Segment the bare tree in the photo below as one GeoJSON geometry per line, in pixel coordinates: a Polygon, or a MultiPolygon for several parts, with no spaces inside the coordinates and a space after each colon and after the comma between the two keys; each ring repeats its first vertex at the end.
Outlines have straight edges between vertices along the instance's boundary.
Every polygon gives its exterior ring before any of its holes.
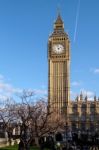
{"type": "Polygon", "coordinates": [[[38,143],[38,139],[43,136],[46,135],[48,135],[50,132],[54,132],[58,129],[61,124],[59,119],[55,113],[56,112],[50,112],[48,104],[44,99],[41,99],[35,103],[33,102],[34,98],[34,93],[32,92],[24,91],[20,97],[22,102],[19,104],[17,106],[16,110],[17,110],[16,114],[17,114],[19,119],[21,132],[20,133],[20,140],[23,141],[25,149],[27,145],[29,145],[33,138],[36,138],[37,140],[37,145],[38,143]],[[53,118],[55,119],[52,119],[53,118]]]}
{"type": "Polygon", "coordinates": [[[34,116],[32,113],[31,116],[31,120],[32,126],[34,126],[35,135],[36,137],[40,137],[47,134],[51,132],[55,132],[58,128],[60,125],[60,121],[55,112],[50,112],[48,104],[44,101],[40,100],[42,101],[37,102],[37,104],[35,106],[34,116]]]}
{"type": "MultiPolygon", "coordinates": [[[[22,149],[23,150],[29,150],[30,144],[34,137],[35,139],[36,137],[38,143],[39,138],[45,135],[47,135],[51,132],[55,132],[59,127],[61,125],[60,121],[55,112],[56,111],[52,112],[49,109],[48,103],[44,100],[46,99],[41,99],[37,101],[35,99],[35,97],[34,92],[30,91],[23,91],[19,96],[19,97],[21,101],[19,102],[9,103],[11,102],[5,103],[7,104],[0,108],[0,121],[2,121],[3,125],[3,127],[8,134],[9,142],[11,145],[11,140],[13,128],[15,128],[15,125],[18,125],[20,128],[20,136],[19,134],[21,146],[23,146],[22,149]],[[35,100],[36,102],[34,102],[35,100]]],[[[20,150],[20,145],[19,148],[20,150]]]]}
{"type": "Polygon", "coordinates": [[[3,131],[7,133],[9,143],[11,146],[11,142],[13,131],[13,130],[15,127],[15,123],[17,119],[16,120],[15,111],[15,106],[14,102],[12,103],[11,104],[12,100],[11,99],[7,99],[4,104],[0,107],[0,120],[2,127],[3,131]]]}

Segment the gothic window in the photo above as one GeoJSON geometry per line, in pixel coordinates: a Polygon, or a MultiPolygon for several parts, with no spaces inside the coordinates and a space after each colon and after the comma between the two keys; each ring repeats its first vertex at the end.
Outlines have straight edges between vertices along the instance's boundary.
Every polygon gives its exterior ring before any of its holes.
{"type": "Polygon", "coordinates": [[[87,112],[86,111],[86,104],[82,104],[81,111],[83,113],[87,112]]]}
{"type": "Polygon", "coordinates": [[[70,116],[72,121],[78,121],[78,116],[75,114],[73,114],[70,116]]]}
{"type": "Polygon", "coordinates": [[[73,113],[77,113],[77,104],[74,104],[72,108],[73,113]]]}
{"type": "Polygon", "coordinates": [[[95,127],[94,129],[94,124],[92,122],[90,125],[90,131],[94,131],[95,127]]]}
{"type": "Polygon", "coordinates": [[[98,122],[99,120],[99,113],[95,114],[95,118],[98,122]]]}
{"type": "Polygon", "coordinates": [[[81,125],[81,130],[84,131],[85,131],[86,127],[86,126],[85,122],[82,122],[81,125]]]}
{"type": "Polygon", "coordinates": [[[85,121],[86,120],[86,116],[84,115],[82,115],[81,118],[82,121],[85,121]]]}
{"type": "Polygon", "coordinates": [[[91,121],[94,121],[94,115],[91,115],[90,118],[91,121]]]}
{"type": "Polygon", "coordinates": [[[96,127],[96,131],[99,131],[99,122],[96,122],[95,129],[96,127]]]}
{"type": "Polygon", "coordinates": [[[76,124],[77,123],[72,123],[72,131],[75,131],[77,129],[76,124]]]}
{"type": "Polygon", "coordinates": [[[95,113],[95,104],[91,104],[90,107],[90,111],[91,113],[95,113]]]}

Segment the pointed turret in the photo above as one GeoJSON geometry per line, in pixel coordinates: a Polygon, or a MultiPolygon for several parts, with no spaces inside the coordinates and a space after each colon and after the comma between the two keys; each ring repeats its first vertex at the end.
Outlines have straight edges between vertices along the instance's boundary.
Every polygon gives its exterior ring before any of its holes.
{"type": "Polygon", "coordinates": [[[81,90],[80,98],[81,102],[83,99],[83,95],[81,90]]]}
{"type": "Polygon", "coordinates": [[[97,99],[96,94],[94,97],[94,101],[98,100],[97,99]]]}
{"type": "Polygon", "coordinates": [[[87,102],[88,98],[87,94],[85,97],[85,101],[87,102]]]}
{"type": "Polygon", "coordinates": [[[59,13],[57,18],[55,24],[60,24],[58,23],[62,24],[63,24],[63,23],[60,13],[59,13]]]}
{"type": "Polygon", "coordinates": [[[77,95],[76,100],[78,103],[79,99],[79,96],[77,95]]]}
{"type": "Polygon", "coordinates": [[[62,19],[60,13],[58,13],[58,16],[54,24],[54,29],[57,30],[64,30],[64,24],[62,19]]]}

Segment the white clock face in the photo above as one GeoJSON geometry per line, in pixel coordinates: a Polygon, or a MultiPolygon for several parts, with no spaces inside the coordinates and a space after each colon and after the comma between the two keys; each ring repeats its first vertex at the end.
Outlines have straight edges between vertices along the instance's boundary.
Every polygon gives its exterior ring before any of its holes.
{"type": "Polygon", "coordinates": [[[63,53],[64,49],[63,45],[61,44],[54,44],[53,47],[53,51],[58,54],[59,54],[63,53]]]}

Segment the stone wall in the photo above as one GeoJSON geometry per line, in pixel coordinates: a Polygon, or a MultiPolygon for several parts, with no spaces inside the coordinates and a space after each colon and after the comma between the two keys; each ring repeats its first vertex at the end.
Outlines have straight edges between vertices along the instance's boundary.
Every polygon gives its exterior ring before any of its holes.
{"type": "MultiPolygon", "coordinates": [[[[8,139],[6,138],[0,138],[0,147],[2,147],[9,146],[8,139]]],[[[17,140],[12,140],[12,141],[11,145],[18,144],[19,144],[19,139],[15,139],[17,140]]]]}

